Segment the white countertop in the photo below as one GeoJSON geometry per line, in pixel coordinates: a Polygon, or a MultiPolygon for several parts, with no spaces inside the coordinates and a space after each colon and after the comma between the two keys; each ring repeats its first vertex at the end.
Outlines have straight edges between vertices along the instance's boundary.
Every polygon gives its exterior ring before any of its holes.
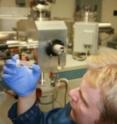
{"type": "Polygon", "coordinates": [[[79,61],[72,58],[74,57],[70,54],[67,54],[66,57],[66,65],[61,69],[59,70],[62,71],[66,71],[78,69],[82,68],[86,68],[87,67],[86,62],[85,60],[81,61],[79,61]]]}

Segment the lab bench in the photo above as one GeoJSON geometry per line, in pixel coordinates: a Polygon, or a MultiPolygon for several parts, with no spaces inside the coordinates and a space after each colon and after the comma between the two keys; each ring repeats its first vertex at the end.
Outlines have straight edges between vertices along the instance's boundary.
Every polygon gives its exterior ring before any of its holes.
{"type": "Polygon", "coordinates": [[[66,65],[64,67],[64,69],[63,67],[60,71],[59,69],[58,76],[61,78],[67,78],[69,80],[80,78],[81,78],[86,71],[87,69],[86,61],[85,60],[81,61],[80,61],[73,59],[72,55],[71,54],[67,54],[66,57],[66,65]]]}

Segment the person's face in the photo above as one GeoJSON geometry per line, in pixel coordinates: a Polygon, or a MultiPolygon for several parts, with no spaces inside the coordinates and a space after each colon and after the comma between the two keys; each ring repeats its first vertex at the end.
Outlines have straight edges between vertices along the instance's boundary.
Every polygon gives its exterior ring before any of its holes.
{"type": "Polygon", "coordinates": [[[99,120],[100,116],[100,112],[98,107],[96,106],[99,106],[99,103],[101,108],[101,101],[102,103],[101,99],[100,90],[91,85],[90,80],[90,76],[92,75],[88,75],[86,78],[84,75],[84,77],[79,88],[72,89],[69,93],[70,99],[71,109],[72,107],[70,115],[71,117],[76,123],[81,124],[94,124],[99,120]]]}

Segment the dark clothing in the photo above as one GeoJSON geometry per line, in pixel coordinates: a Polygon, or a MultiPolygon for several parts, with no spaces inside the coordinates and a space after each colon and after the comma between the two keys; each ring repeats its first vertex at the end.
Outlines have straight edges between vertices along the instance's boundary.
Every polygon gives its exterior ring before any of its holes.
{"type": "Polygon", "coordinates": [[[70,116],[70,112],[71,108],[69,104],[67,104],[64,108],[60,108],[54,109],[48,112],[44,112],[40,111],[40,110],[37,104],[34,104],[29,110],[22,114],[18,116],[17,115],[17,107],[16,102],[11,108],[9,111],[8,115],[12,121],[13,123],[14,124],[76,124],[71,120],[70,116]]]}

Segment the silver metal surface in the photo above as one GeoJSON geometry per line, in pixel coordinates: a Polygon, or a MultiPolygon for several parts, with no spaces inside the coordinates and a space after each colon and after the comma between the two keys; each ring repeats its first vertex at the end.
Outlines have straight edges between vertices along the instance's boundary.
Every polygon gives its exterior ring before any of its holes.
{"type": "Polygon", "coordinates": [[[56,39],[61,41],[62,43],[63,41],[64,47],[66,47],[67,37],[67,28],[64,22],[65,21],[40,21],[42,22],[37,21],[35,22],[36,24],[38,34],[39,48],[39,63],[43,71],[46,72],[56,71],[58,70],[58,66],[62,65],[63,67],[65,64],[66,59],[65,52],[63,52],[62,57],[55,55],[47,55],[46,48],[48,44],[48,43],[52,43],[50,42],[56,39]]]}

